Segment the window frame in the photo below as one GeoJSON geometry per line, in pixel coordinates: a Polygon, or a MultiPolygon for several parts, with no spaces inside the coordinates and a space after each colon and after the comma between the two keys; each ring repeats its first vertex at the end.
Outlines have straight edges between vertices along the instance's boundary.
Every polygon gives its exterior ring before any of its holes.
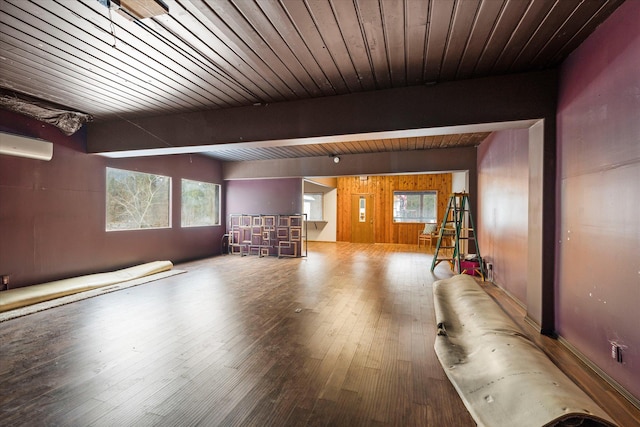
{"type": "MultiPolygon", "coordinates": [[[[109,232],[132,231],[151,230],[168,229],[172,228],[172,177],[164,175],[146,172],[110,167],[106,167],[105,172],[105,231],[109,232]],[[110,191],[110,185],[109,181],[110,177],[110,171],[115,171],[115,173],[125,173],[131,176],[139,175],[145,175],[165,179],[166,190],[167,194],[166,207],[166,225],[156,226],[128,227],[116,228],[112,225],[117,223],[110,220],[110,216],[109,212],[111,204],[110,197],[113,197],[110,191]]],[[[144,213],[142,218],[144,220],[144,213]]]]}
{"type": "Polygon", "coordinates": [[[324,216],[324,193],[320,192],[305,192],[303,195],[303,213],[307,214],[307,222],[311,222],[315,221],[319,222],[321,221],[325,221],[324,216]],[[306,207],[306,201],[305,196],[320,196],[320,201],[319,199],[321,214],[321,218],[319,219],[312,217],[310,213],[314,210],[307,212],[306,207]]]}
{"type": "Polygon", "coordinates": [[[180,227],[183,228],[205,227],[222,226],[221,203],[222,186],[220,184],[185,178],[181,178],[180,187],[181,192],[180,203],[180,227]],[[214,200],[212,206],[214,210],[212,214],[215,223],[204,224],[202,223],[190,225],[185,225],[185,201],[184,203],[185,190],[184,186],[185,182],[197,184],[204,184],[208,186],[212,186],[217,189],[217,193],[214,197],[218,200],[214,200]]]}
{"type": "Polygon", "coordinates": [[[422,224],[429,223],[438,223],[438,190],[394,190],[392,193],[392,222],[395,224],[414,224],[418,223],[422,224]],[[419,215],[415,218],[405,217],[396,217],[396,197],[403,195],[417,195],[415,194],[423,196],[420,199],[419,215]],[[434,196],[434,217],[426,217],[424,211],[424,196],[434,196]]]}

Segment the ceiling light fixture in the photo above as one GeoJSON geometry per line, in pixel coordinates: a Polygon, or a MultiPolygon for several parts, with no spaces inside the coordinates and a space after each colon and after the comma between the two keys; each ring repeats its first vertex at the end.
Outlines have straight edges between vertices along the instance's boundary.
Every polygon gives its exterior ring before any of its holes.
{"type": "Polygon", "coordinates": [[[333,162],[337,164],[340,162],[340,157],[336,156],[338,155],[333,154],[329,156],[333,158],[333,162]]]}

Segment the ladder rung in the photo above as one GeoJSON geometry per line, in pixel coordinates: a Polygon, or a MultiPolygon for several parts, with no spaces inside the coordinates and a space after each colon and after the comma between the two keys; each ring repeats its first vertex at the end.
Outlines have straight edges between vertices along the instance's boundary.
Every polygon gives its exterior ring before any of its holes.
{"type": "MultiPolygon", "coordinates": [[[[455,259],[460,260],[459,247],[459,243],[461,240],[466,242],[473,241],[479,258],[480,258],[480,253],[474,228],[466,225],[474,225],[473,218],[468,201],[468,193],[464,192],[452,193],[451,192],[445,215],[441,224],[441,228],[438,235],[438,241],[432,263],[431,272],[437,264],[443,261],[449,262],[453,270],[455,259]],[[439,258],[439,252],[441,250],[453,250],[453,257],[439,258]],[[451,242],[450,245],[441,245],[444,241],[451,242]],[[466,223],[470,220],[470,224],[466,223]]],[[[482,268],[464,269],[467,271],[476,271],[483,275],[482,268]]]]}

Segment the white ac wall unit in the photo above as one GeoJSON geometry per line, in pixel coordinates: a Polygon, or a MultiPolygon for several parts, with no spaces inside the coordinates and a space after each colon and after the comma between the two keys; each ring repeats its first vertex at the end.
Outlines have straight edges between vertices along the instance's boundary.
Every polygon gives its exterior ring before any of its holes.
{"type": "Polygon", "coordinates": [[[51,160],[53,153],[53,143],[39,139],[1,132],[0,133],[0,155],[7,155],[42,160],[48,161],[51,160]]]}

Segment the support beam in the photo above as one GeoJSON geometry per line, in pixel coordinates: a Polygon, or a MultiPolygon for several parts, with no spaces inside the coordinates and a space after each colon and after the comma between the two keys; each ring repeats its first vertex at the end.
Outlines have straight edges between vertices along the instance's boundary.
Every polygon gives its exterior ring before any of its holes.
{"type": "Polygon", "coordinates": [[[88,124],[88,153],[104,153],[127,150],[144,150],[182,147],[186,151],[201,151],[208,146],[259,141],[276,141],[396,131],[547,118],[555,114],[557,77],[555,70],[441,83],[431,86],[417,86],[271,104],[177,114],[88,124]]]}

